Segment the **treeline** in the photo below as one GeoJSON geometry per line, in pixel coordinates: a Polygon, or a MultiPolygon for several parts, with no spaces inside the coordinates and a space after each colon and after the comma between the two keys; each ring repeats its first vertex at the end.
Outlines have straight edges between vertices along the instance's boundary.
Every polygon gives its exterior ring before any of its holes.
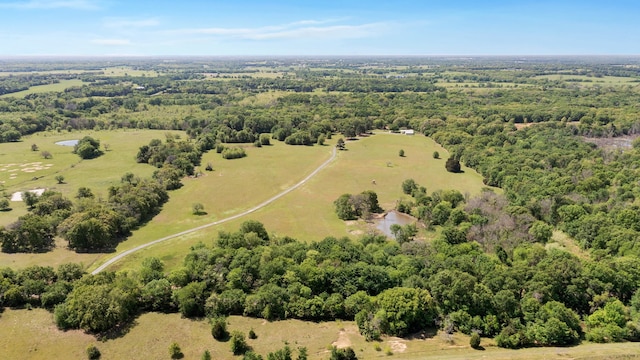
{"type": "Polygon", "coordinates": [[[66,240],[69,248],[79,252],[110,251],[134,229],[151,219],[168,199],[165,185],[154,179],[140,179],[129,173],[124,175],[121,184],[111,186],[108,191],[108,198],[104,200],[96,199],[90,189],[82,187],[78,190],[75,203],[58,192],[46,191],[40,196],[29,192],[23,193],[23,199],[29,208],[29,213],[18,218],[16,222],[0,230],[0,240],[2,251],[10,253],[21,252],[45,252],[54,248],[57,234],[66,240]]]}
{"type": "Polygon", "coordinates": [[[47,75],[35,74],[18,74],[20,75],[0,76],[0,95],[4,95],[29,89],[30,87],[35,86],[59,83],[60,80],[73,78],[73,75],[65,74],[51,74],[47,75]]]}
{"type": "Polygon", "coordinates": [[[155,258],[145,259],[138,271],[81,276],[77,269],[71,275],[61,276],[48,267],[33,267],[18,271],[7,269],[1,271],[2,306],[42,306],[53,310],[56,323],[62,329],[79,328],[89,332],[101,332],[128,325],[141,311],[179,312],[189,318],[242,315],[274,320],[293,318],[314,321],[342,319],[356,321],[361,333],[369,340],[384,335],[404,336],[438,326],[445,331],[477,332],[486,337],[494,337],[500,347],[573,345],[584,339],[601,342],[639,339],[640,301],[640,264],[636,258],[605,258],[598,261],[583,260],[565,251],[545,248],[538,244],[520,244],[505,258],[487,255],[476,242],[449,243],[442,236],[431,243],[411,241],[400,244],[377,235],[367,235],[358,240],[329,238],[308,244],[286,237],[272,237],[260,222],[246,221],[236,233],[221,232],[212,247],[197,245],[186,257],[182,266],[166,274],[162,262],[155,258]]]}
{"type": "MultiPolygon", "coordinates": [[[[327,131],[340,132],[350,138],[372,129],[386,129],[415,128],[431,135],[444,122],[463,133],[484,135],[510,123],[573,122],[576,135],[605,137],[632,134],[639,132],[634,105],[635,91],[629,86],[606,87],[602,86],[580,87],[554,80],[529,79],[535,72],[507,72],[485,67],[464,69],[474,76],[493,82],[507,81],[509,76],[522,76],[535,85],[511,89],[493,89],[476,93],[472,90],[442,88],[434,84],[435,79],[427,77],[392,78],[340,76],[335,78],[283,79],[241,79],[228,81],[191,79],[172,80],[171,76],[150,77],[92,78],[93,83],[68,89],[65,93],[32,94],[24,99],[0,99],[0,112],[16,114],[0,120],[9,125],[1,133],[14,130],[23,135],[35,131],[21,128],[17,117],[38,119],[39,129],[61,130],[127,128],[171,129],[189,131],[191,136],[207,132],[214,134],[219,141],[252,143],[263,133],[279,133],[278,138],[300,133],[291,143],[315,143],[320,126],[325,135],[327,131]],[[156,107],[185,107],[189,115],[181,117],[157,114],[156,107]],[[256,93],[286,91],[267,103],[254,102],[256,93]],[[144,88],[134,89],[133,83],[144,88]]],[[[446,75],[445,69],[434,69],[440,78],[446,75]]],[[[17,138],[13,132],[5,141],[17,138]]],[[[536,68],[532,63],[526,68],[536,68]]]]}

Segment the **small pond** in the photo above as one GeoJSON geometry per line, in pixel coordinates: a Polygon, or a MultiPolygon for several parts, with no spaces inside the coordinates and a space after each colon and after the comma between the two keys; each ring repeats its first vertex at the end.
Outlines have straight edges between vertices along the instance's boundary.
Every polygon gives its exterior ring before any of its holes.
{"type": "Polygon", "coordinates": [[[391,211],[386,214],[384,218],[373,220],[376,224],[376,228],[382,232],[386,237],[394,238],[394,237],[390,229],[391,225],[396,224],[403,226],[409,224],[416,222],[414,218],[408,215],[394,211],[391,211]]]}
{"type": "Polygon", "coordinates": [[[65,141],[60,141],[55,143],[56,145],[69,146],[74,146],[78,144],[79,140],[63,140],[65,141]]]}

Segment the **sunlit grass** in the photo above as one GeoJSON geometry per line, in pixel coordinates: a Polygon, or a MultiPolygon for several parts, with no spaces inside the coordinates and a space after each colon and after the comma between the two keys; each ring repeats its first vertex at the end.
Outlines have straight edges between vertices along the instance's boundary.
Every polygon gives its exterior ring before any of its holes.
{"type": "MultiPolygon", "coordinates": [[[[140,147],[155,138],[164,139],[166,131],[148,130],[120,130],[116,131],[44,132],[25,137],[21,142],[0,144],[0,180],[3,186],[2,191],[8,195],[33,189],[42,188],[49,189],[63,193],[66,197],[73,198],[79,187],[89,187],[98,198],[106,198],[108,187],[118,183],[124,173],[131,172],[140,177],[150,177],[155,169],[151,165],[135,163],[135,155],[140,147]],[[101,156],[91,160],[81,160],[77,155],[72,153],[73,147],[57,145],[55,143],[62,140],[79,139],[87,135],[101,141],[102,146],[108,144],[110,149],[101,156]],[[41,151],[48,151],[52,154],[52,159],[42,159],[41,151]],[[65,181],[61,184],[54,178],[61,174],[65,181]],[[33,144],[37,145],[38,151],[31,150],[33,144]]],[[[86,264],[94,262],[102,254],[80,254],[64,249],[65,243],[59,240],[58,246],[54,251],[42,254],[10,254],[0,253],[0,266],[22,267],[35,264],[54,266],[64,262],[82,262],[86,264]]],[[[0,226],[5,226],[17,220],[19,216],[26,214],[27,210],[23,202],[11,202],[12,211],[0,212],[0,226]]],[[[170,132],[176,134],[185,134],[181,132],[170,132]]]]}
{"type": "Polygon", "coordinates": [[[61,92],[68,88],[75,86],[80,86],[83,84],[82,80],[74,79],[69,80],[61,80],[58,83],[52,84],[33,86],[26,90],[21,91],[2,95],[0,95],[0,98],[4,98],[11,97],[21,98],[27,95],[31,94],[51,92],[61,92]]]}
{"type": "MultiPolygon", "coordinates": [[[[290,236],[302,241],[318,241],[328,236],[352,236],[366,230],[367,225],[363,223],[349,225],[335,216],[333,201],[345,193],[356,194],[366,190],[375,190],[382,207],[388,210],[394,208],[397,200],[406,196],[402,193],[401,182],[411,177],[430,192],[442,189],[455,189],[470,195],[478,194],[484,186],[480,175],[470,169],[463,167],[464,172],[459,174],[448,173],[444,166],[448,153],[432,140],[423,136],[410,136],[390,134],[378,134],[347,143],[347,151],[338,152],[337,159],[301,187],[263,208],[242,218],[146,248],[112,265],[111,269],[137,268],[142,259],[154,255],[166,262],[168,268],[179,265],[192,246],[199,242],[211,245],[220,230],[235,231],[243,221],[254,219],[264,223],[268,231],[278,236],[290,236]],[[441,159],[433,159],[433,151],[439,151],[441,159]],[[398,157],[399,149],[405,150],[405,157],[398,157]]],[[[171,199],[160,214],[145,227],[135,232],[132,238],[118,247],[120,251],[175,233],[236,214],[257,205],[302,179],[329,157],[333,146],[293,147],[277,142],[274,146],[259,149],[249,148],[249,156],[245,159],[213,162],[215,171],[202,178],[187,180],[184,188],[171,193],[171,199]],[[204,217],[191,214],[191,204],[201,202],[208,214],[204,217]]],[[[213,155],[208,153],[203,160],[204,165],[213,155]]],[[[339,136],[333,136],[333,144],[339,136]]]]}
{"type": "MultiPolygon", "coordinates": [[[[86,359],[85,348],[91,344],[96,345],[102,354],[102,359],[169,359],[168,347],[173,341],[179,345],[186,359],[199,359],[205,350],[210,350],[213,359],[239,359],[231,354],[229,342],[218,342],[212,338],[207,320],[191,320],[182,318],[179,314],[146,313],[138,317],[125,335],[111,339],[101,340],[77,330],[61,331],[55,327],[52,314],[42,309],[26,310],[16,310],[6,309],[0,319],[0,352],[4,358],[17,360],[62,359],[86,359]]],[[[457,333],[451,335],[431,332],[424,338],[408,339],[385,337],[380,344],[381,349],[390,349],[393,353],[392,358],[409,360],[426,359],[516,359],[520,360],[549,359],[638,359],[637,343],[592,344],[588,343],[571,347],[544,347],[513,350],[498,348],[491,339],[482,339],[481,345],[485,350],[470,349],[468,336],[457,333]]],[[[352,347],[359,359],[388,358],[384,351],[375,351],[375,343],[368,342],[360,335],[354,322],[348,321],[322,322],[318,323],[293,320],[270,322],[264,320],[233,316],[228,319],[228,329],[240,331],[247,335],[251,328],[255,331],[258,339],[247,341],[254,351],[266,358],[267,354],[288,345],[296,358],[298,347],[307,347],[309,359],[328,359],[332,344],[352,347]]]]}

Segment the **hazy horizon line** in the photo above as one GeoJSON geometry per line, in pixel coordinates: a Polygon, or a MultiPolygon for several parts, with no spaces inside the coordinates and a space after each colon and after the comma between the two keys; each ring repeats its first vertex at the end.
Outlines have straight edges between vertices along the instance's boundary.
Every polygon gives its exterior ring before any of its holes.
{"type": "Polygon", "coordinates": [[[285,58],[317,58],[324,59],[347,58],[457,58],[461,59],[468,58],[588,58],[640,58],[640,54],[392,54],[386,55],[382,54],[361,55],[363,54],[347,55],[312,55],[307,54],[295,55],[262,55],[258,54],[254,55],[121,55],[117,54],[111,55],[45,55],[0,55],[0,59],[109,59],[142,59],[146,58],[151,59],[167,58],[172,59],[201,58],[232,58],[236,59],[243,58],[266,58],[270,59],[285,58]]]}

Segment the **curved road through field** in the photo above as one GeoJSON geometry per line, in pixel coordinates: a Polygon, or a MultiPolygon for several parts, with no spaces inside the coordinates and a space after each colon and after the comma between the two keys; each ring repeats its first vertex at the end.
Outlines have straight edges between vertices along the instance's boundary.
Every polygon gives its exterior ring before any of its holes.
{"type": "Polygon", "coordinates": [[[107,267],[128,255],[132,254],[149,246],[156,244],[178,237],[198,231],[206,228],[224,223],[229,221],[234,220],[254,212],[268,205],[301,186],[314,176],[336,158],[336,149],[334,146],[331,157],[298,183],[252,208],[238,214],[210,223],[203,225],[168,236],[146,243],[125,251],[115,256],[107,261],[91,272],[94,275],[106,269],[107,267]]]}

